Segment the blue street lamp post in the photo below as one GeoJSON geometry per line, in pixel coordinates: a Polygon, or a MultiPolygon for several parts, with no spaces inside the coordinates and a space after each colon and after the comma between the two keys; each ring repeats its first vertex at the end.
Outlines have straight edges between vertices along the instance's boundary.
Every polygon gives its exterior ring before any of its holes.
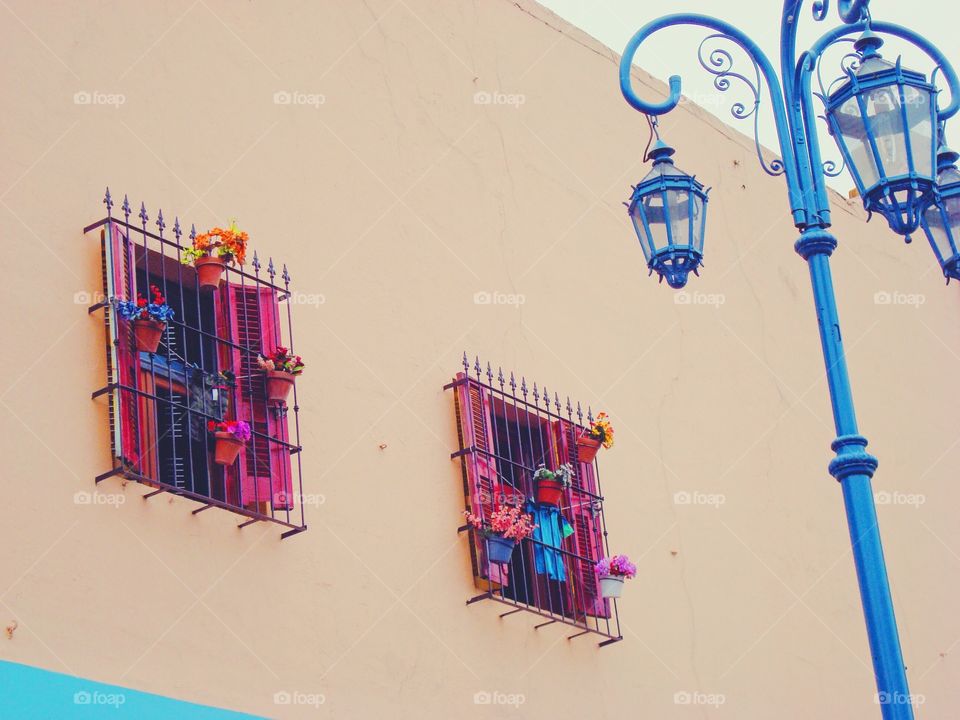
{"type": "MultiPolygon", "coordinates": [[[[867,0],[839,0],[840,24],[797,57],[795,36],[803,0],[784,0],[781,29],[781,76],[755,43],[734,26],[706,15],[672,14],[647,23],[627,43],[620,66],[620,86],[627,103],[648,116],[657,139],[648,156],[654,161],[650,173],[634,188],[628,207],[650,271],[676,289],[685,286],[690,271],[697,273],[702,261],[708,198],[702,184],[673,165],[673,150],[658,137],[656,117],[675,108],[682,96],[679,76],[669,78],[670,98],[660,103],[645,102],[634,93],[630,75],[633,59],[641,43],[654,32],[675,25],[697,25],[713,32],[701,44],[698,57],[719,90],[728,90],[731,78],[742,81],[754,92],[753,109],[739,102],[731,109],[735,118],[756,118],[761,96],[761,76],[768,87],[782,158],[766,164],[756,143],[761,165],[770,175],[785,175],[792,221],[800,233],[794,249],[808,263],[836,433],[829,471],[841,486],[883,720],[912,720],[913,714],[870,482],[878,461],[866,452],[867,440],[859,433],[843,347],[829,260],[838,243],[832,234],[825,177],[839,175],[834,162],[821,160],[811,86],[815,73],[819,83],[821,58],[828,48],[850,42],[854,49],[839,63],[845,75],[827,89],[820,85],[827,123],[868,211],[883,215],[893,231],[908,238],[922,224],[947,277],[958,277],[960,230],[960,174],[954,164],[958,154],[937,146],[943,136],[943,124],[960,109],[960,82],[946,58],[925,39],[900,26],[870,20],[867,0]],[[882,34],[902,39],[924,51],[937,66],[931,78],[881,58],[882,34]],[[707,41],[731,42],[747,53],[754,65],[755,84],[745,74],[734,72],[732,54],[721,48],[702,55],[707,41]],[[939,109],[933,79],[939,70],[950,87],[950,105],[939,109]]],[[[829,13],[829,0],[813,3],[814,20],[823,21],[829,13]]]]}

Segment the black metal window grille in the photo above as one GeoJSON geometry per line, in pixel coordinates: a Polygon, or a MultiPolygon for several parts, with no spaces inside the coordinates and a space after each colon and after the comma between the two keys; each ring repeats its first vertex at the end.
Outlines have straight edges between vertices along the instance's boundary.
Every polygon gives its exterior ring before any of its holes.
{"type": "Polygon", "coordinates": [[[569,398],[563,406],[558,395],[535,383],[530,387],[522,376],[518,383],[513,372],[508,377],[488,363],[485,372],[477,357],[472,368],[465,353],[462,370],[444,389],[454,390],[459,447],[450,457],[460,461],[466,510],[486,517],[496,506],[521,504],[526,509],[536,508],[533,475],[540,464],[552,470],[567,462],[574,468],[573,486],[566,491],[559,510],[574,531],[558,546],[529,538],[517,544],[507,568],[487,560],[482,534],[465,524],[458,531],[469,533],[471,556],[476,585],[484,592],[467,600],[467,605],[489,599],[511,606],[501,617],[524,611],[546,618],[536,629],[560,622],[577,630],[569,638],[592,634],[601,636],[600,647],[622,640],[616,599],[602,599],[595,571],[596,562],[609,553],[598,462],[581,462],[576,440],[594,418],[588,407],[585,423],[580,403],[575,408],[569,398]],[[551,578],[543,564],[538,570],[537,555],[543,553],[563,557],[563,580],[551,578]]]}
{"type": "Polygon", "coordinates": [[[264,275],[256,251],[248,268],[227,265],[219,290],[201,293],[193,267],[180,262],[186,241],[197,235],[193,227],[185,239],[178,218],[169,237],[161,209],[155,217],[156,233],[148,229],[149,216],[142,202],[137,224],[130,222],[133,211],[126,196],[121,206],[123,218],[112,216],[113,201],[108,188],[104,201],[108,216],[84,228],[84,233],[100,229],[103,296],[88,312],[104,311],[108,384],[93,393],[93,398],[108,397],[113,467],[95,478],[97,483],[116,474],[152,487],[145,500],[165,491],[201,502],[194,515],[215,506],[246,517],[240,528],[265,520],[287,527],[282,538],[306,530],[302,479],[299,413],[295,385],[288,405],[267,402],[265,374],[257,368],[257,358],[281,344],[293,350],[290,276],[284,264],[278,280],[274,261],[269,258],[264,275]],[[135,300],[138,292],[148,298],[150,285],[157,285],[175,313],[165,330],[156,354],[136,350],[130,324],[118,317],[115,305],[119,300],[135,300]],[[251,426],[252,437],[231,467],[213,462],[213,436],[206,424],[222,420],[243,420],[251,426]]]}

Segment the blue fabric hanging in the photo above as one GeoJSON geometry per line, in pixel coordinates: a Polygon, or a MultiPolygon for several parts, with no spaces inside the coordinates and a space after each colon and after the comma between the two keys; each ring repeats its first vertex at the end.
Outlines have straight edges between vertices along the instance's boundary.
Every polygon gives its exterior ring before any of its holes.
{"type": "Polygon", "coordinates": [[[562,547],[562,540],[573,531],[566,520],[561,516],[558,507],[551,505],[529,503],[526,510],[533,515],[533,521],[536,525],[532,535],[533,540],[540,542],[532,543],[535,563],[535,571],[540,575],[546,574],[550,579],[565,582],[566,577],[562,553],[557,551],[562,547]]]}

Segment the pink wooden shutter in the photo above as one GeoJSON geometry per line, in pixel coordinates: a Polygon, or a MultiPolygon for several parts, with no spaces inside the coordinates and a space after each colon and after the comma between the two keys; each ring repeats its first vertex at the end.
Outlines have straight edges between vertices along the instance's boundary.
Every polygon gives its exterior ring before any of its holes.
{"type": "MultiPolygon", "coordinates": [[[[468,453],[464,458],[467,470],[468,498],[473,512],[479,514],[489,521],[497,504],[503,499],[503,491],[493,453],[493,441],[490,435],[493,426],[489,393],[475,382],[466,382],[457,386],[457,404],[464,448],[476,448],[476,452],[468,453]]],[[[479,577],[504,586],[508,586],[508,566],[487,561],[486,545],[480,533],[474,533],[476,539],[474,549],[479,577]]],[[[462,380],[466,377],[461,372],[456,379],[462,380]]]]}
{"type": "Polygon", "coordinates": [[[226,484],[228,501],[241,505],[272,503],[274,510],[293,509],[291,460],[288,448],[271,440],[288,441],[287,417],[278,418],[273,408],[268,408],[266,401],[265,375],[257,367],[257,355],[273,352],[279,341],[279,311],[276,291],[265,286],[224,283],[215,297],[218,335],[239,347],[220,344],[221,369],[230,369],[236,374],[237,384],[232,397],[232,410],[227,419],[247,421],[256,435],[249,441],[236,466],[227,467],[226,484]]]}
{"type": "MultiPolygon", "coordinates": [[[[272,407],[267,413],[267,427],[270,437],[280,442],[270,442],[268,446],[273,507],[275,511],[293,510],[294,504],[291,458],[289,448],[283,443],[289,443],[289,433],[287,415],[278,416],[272,407]]],[[[281,343],[279,304],[276,290],[271,289],[261,289],[259,308],[261,315],[261,354],[271,354],[281,343]]],[[[266,393],[265,377],[260,381],[264,398],[266,393]]],[[[293,402],[292,392],[288,401],[293,402]]]]}
{"type": "MultiPolygon", "coordinates": [[[[122,230],[110,221],[106,226],[104,240],[105,260],[104,275],[107,280],[107,295],[120,300],[136,300],[135,262],[132,244],[122,230]]],[[[130,466],[137,474],[142,474],[139,429],[139,399],[136,393],[120,388],[113,396],[114,451],[124,465],[130,466]]],[[[113,308],[109,310],[113,337],[118,338],[111,350],[111,360],[113,364],[114,380],[123,386],[137,388],[139,384],[139,354],[135,346],[130,323],[120,319],[113,308]]]]}
{"type": "Polygon", "coordinates": [[[559,451],[560,463],[569,462],[575,471],[572,488],[566,491],[563,504],[567,511],[567,518],[574,529],[574,534],[570,536],[574,546],[573,551],[587,560],[574,559],[568,572],[568,589],[572,594],[573,607],[582,615],[610,618],[609,603],[602,598],[594,566],[604,556],[599,516],[594,514],[592,497],[577,492],[578,487],[596,496],[597,486],[593,464],[579,461],[576,439],[579,428],[568,422],[559,420],[554,423],[554,433],[559,451]]]}

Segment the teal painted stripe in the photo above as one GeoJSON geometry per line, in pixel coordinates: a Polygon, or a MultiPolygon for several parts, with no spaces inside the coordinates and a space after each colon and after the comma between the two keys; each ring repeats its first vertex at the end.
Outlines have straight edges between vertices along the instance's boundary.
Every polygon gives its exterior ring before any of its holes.
{"type": "Polygon", "coordinates": [[[232,720],[251,719],[260,717],[177,700],[162,696],[98,682],[15,663],[0,661],[0,717],[20,720],[77,719],[83,720],[107,718],[136,718],[140,720],[232,720]]]}

